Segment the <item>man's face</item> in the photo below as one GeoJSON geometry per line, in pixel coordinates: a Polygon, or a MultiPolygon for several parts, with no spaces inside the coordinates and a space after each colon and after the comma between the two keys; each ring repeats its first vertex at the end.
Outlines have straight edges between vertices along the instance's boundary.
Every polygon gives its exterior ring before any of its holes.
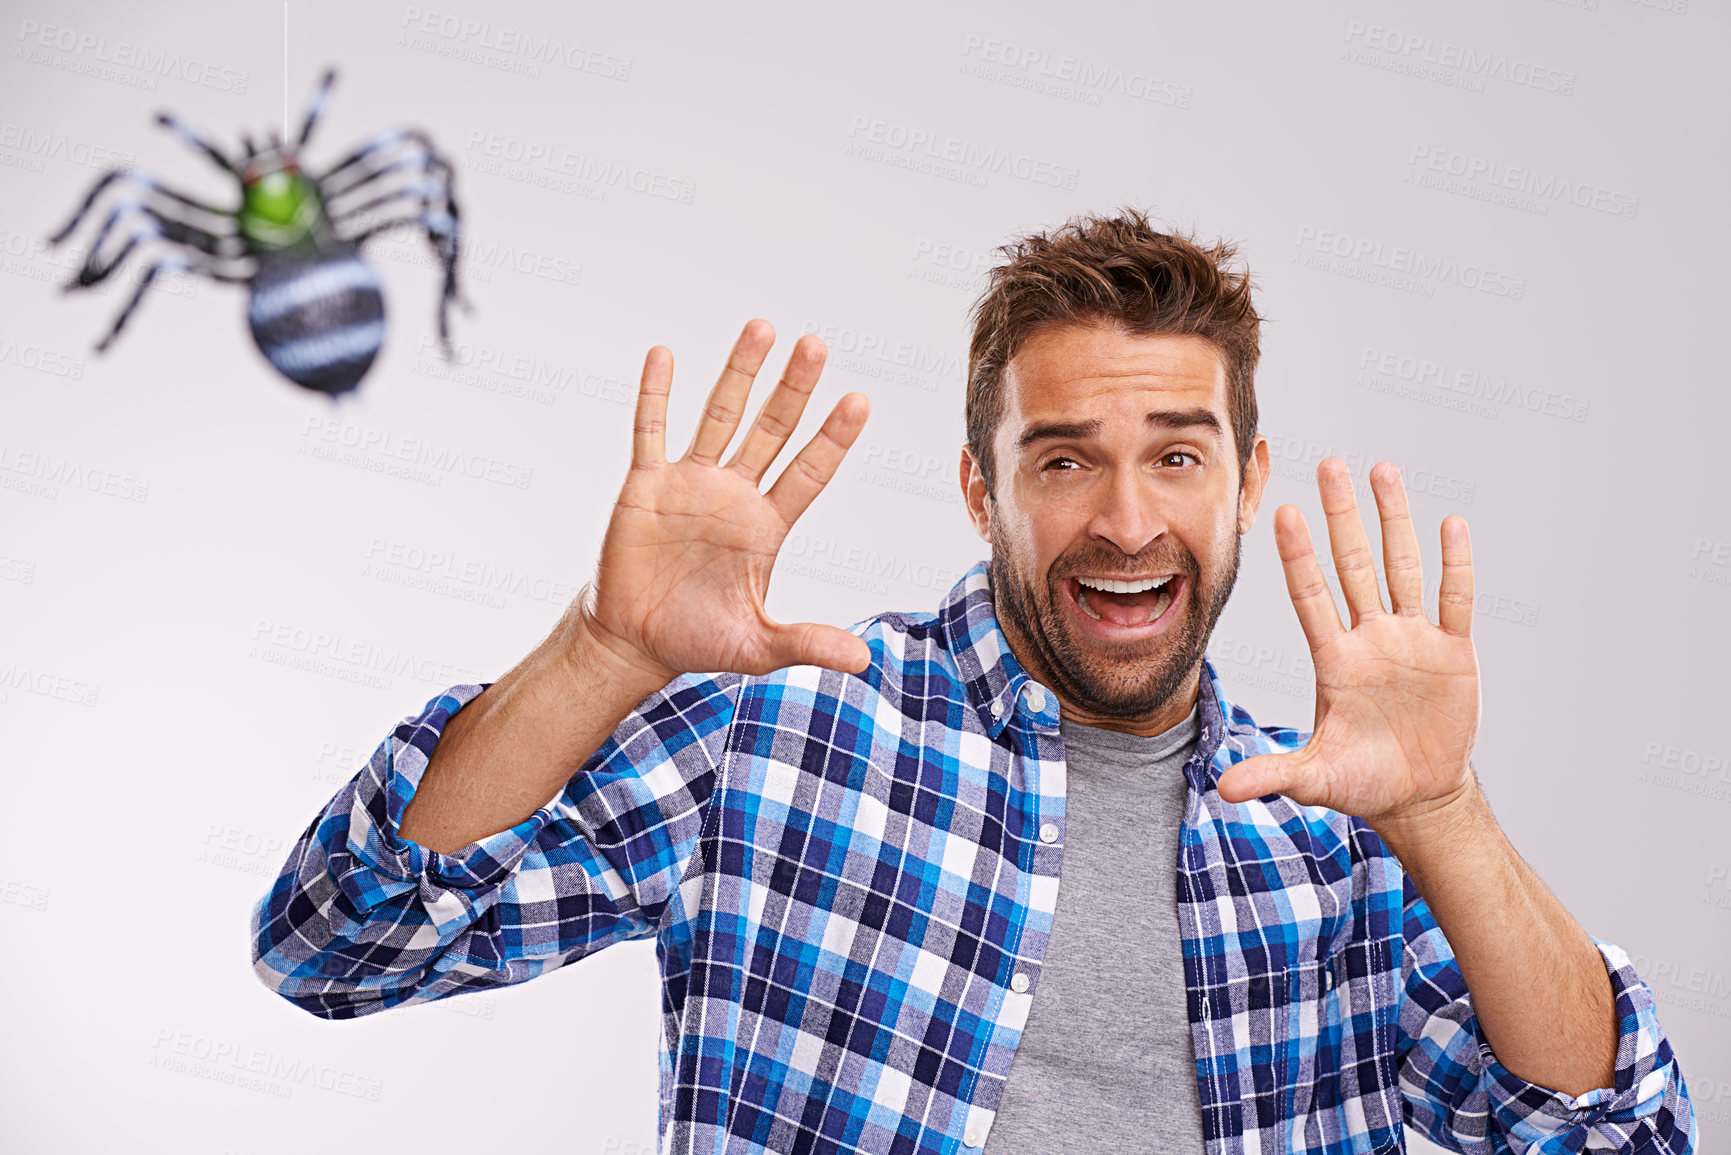
{"type": "Polygon", "coordinates": [[[962,481],[976,526],[992,546],[991,570],[997,615],[1012,647],[1032,676],[1050,686],[1076,717],[1127,722],[1151,719],[1181,693],[1192,692],[1206,643],[1236,579],[1240,537],[1252,525],[1267,473],[1267,443],[1260,436],[1241,480],[1230,422],[1225,368],[1215,346],[1195,336],[1133,336],[1109,325],[1075,325],[1042,329],[1024,343],[1005,371],[1005,411],[995,436],[996,489],[989,497],[972,457],[963,451],[962,481]]]}

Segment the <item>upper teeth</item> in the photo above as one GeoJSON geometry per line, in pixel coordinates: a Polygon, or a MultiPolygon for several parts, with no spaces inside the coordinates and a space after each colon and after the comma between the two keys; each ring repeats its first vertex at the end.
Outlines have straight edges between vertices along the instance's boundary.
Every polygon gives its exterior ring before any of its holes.
{"type": "Polygon", "coordinates": [[[1130,581],[1107,579],[1077,578],[1078,583],[1085,587],[1103,591],[1124,594],[1141,592],[1160,588],[1170,580],[1171,575],[1160,578],[1130,581]]]}

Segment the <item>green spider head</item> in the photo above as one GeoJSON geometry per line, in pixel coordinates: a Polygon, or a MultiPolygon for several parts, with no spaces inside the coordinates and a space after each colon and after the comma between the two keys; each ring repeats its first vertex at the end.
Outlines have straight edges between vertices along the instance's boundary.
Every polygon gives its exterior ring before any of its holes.
{"type": "Polygon", "coordinates": [[[276,163],[259,165],[256,159],[242,174],[243,200],[239,216],[239,228],[243,235],[260,246],[274,248],[292,247],[312,233],[322,214],[322,202],[315,183],[302,173],[294,156],[282,156],[276,163]]]}

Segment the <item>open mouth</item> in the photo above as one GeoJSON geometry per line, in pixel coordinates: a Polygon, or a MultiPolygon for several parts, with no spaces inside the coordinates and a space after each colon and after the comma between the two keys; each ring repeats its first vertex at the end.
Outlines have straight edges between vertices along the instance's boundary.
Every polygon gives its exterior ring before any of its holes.
{"type": "Polygon", "coordinates": [[[1087,576],[1067,577],[1063,582],[1080,611],[1089,618],[1106,626],[1121,628],[1135,628],[1149,625],[1161,619],[1175,601],[1184,580],[1178,575],[1169,574],[1142,578],[1124,579],[1087,576]]]}

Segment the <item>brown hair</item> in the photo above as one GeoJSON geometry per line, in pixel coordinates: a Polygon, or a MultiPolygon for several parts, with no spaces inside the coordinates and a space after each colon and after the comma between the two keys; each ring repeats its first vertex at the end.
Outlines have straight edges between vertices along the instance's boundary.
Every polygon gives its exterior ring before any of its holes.
{"type": "Polygon", "coordinates": [[[993,438],[1004,411],[1003,378],[1006,367],[1024,341],[1045,325],[1109,322],[1137,335],[1193,334],[1212,342],[1223,358],[1228,384],[1228,411],[1242,476],[1258,426],[1253,374],[1259,357],[1259,315],[1253,306],[1251,275],[1230,268],[1237,247],[1223,240],[1204,248],[1192,236],[1162,233],[1152,226],[1144,213],[1128,206],[1112,217],[1078,216],[1052,232],[1028,234],[997,249],[1008,260],[990,271],[987,287],[973,307],[974,333],[970,348],[965,410],[968,444],[990,493],[994,485],[993,438]]]}

